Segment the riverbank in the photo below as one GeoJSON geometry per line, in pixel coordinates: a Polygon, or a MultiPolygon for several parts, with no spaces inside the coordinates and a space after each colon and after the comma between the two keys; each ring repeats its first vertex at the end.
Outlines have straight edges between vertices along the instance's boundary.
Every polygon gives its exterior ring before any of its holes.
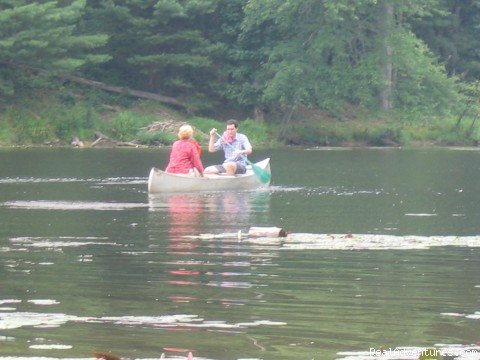
{"type": "MultiPolygon", "coordinates": [[[[50,98],[27,103],[0,114],[0,146],[49,146],[104,147],[130,146],[134,147],[169,146],[177,138],[176,134],[181,124],[188,123],[195,127],[195,137],[202,143],[208,143],[208,131],[214,127],[222,130],[226,118],[216,119],[189,115],[152,101],[123,105],[103,103],[94,107],[84,102],[77,102],[71,106],[50,98]]],[[[480,133],[475,126],[475,119],[441,118],[411,119],[406,116],[364,113],[357,109],[351,109],[335,115],[325,111],[301,108],[294,112],[288,122],[279,115],[271,114],[261,121],[239,115],[233,116],[240,121],[240,131],[248,135],[250,139],[256,146],[267,147],[296,146],[321,147],[356,147],[375,146],[390,147],[407,146],[412,147],[435,146],[479,146],[480,133]]]]}

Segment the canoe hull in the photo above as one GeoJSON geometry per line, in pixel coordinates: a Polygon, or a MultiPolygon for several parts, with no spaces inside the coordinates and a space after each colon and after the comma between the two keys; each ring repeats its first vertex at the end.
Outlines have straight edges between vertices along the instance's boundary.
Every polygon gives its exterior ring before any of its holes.
{"type": "MultiPolygon", "coordinates": [[[[246,174],[234,176],[218,175],[210,175],[202,177],[195,177],[179,174],[170,174],[156,168],[152,168],[149,175],[148,184],[148,193],[164,193],[187,192],[212,191],[239,190],[243,190],[259,188],[268,186],[270,183],[264,183],[255,175],[251,169],[248,169],[246,174]]],[[[270,174],[270,160],[269,158],[254,164],[270,174]]]]}

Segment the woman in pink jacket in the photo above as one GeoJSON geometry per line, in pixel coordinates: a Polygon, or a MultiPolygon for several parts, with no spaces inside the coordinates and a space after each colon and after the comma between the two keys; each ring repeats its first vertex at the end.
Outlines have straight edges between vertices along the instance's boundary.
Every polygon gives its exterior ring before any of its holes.
{"type": "Polygon", "coordinates": [[[182,125],[179,130],[178,135],[179,140],[176,141],[172,146],[169,162],[165,171],[170,173],[191,174],[195,176],[203,176],[204,167],[200,158],[199,144],[193,139],[193,128],[189,125],[182,125]]]}

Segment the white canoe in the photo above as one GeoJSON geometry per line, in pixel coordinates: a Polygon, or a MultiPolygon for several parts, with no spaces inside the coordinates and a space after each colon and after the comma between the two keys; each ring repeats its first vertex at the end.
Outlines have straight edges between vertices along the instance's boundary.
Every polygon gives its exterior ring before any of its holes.
{"type": "MultiPolygon", "coordinates": [[[[148,184],[148,193],[155,193],[189,192],[204,191],[242,190],[258,188],[268,186],[270,183],[263,183],[253,171],[251,166],[247,166],[247,170],[246,174],[233,176],[221,175],[207,175],[203,177],[195,177],[179,174],[168,173],[156,168],[152,168],[149,175],[148,184]]],[[[270,163],[270,159],[268,158],[254,164],[271,175],[270,163]]]]}

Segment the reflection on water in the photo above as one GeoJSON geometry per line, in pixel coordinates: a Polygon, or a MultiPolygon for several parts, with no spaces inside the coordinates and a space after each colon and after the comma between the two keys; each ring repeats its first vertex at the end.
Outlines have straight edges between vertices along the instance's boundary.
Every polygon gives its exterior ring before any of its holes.
{"type": "MultiPolygon", "coordinates": [[[[266,192],[220,192],[218,193],[151,195],[149,199],[150,210],[149,217],[149,238],[154,243],[160,241],[165,231],[169,242],[167,246],[167,254],[171,256],[167,262],[162,263],[167,266],[167,272],[170,276],[167,284],[185,286],[200,286],[247,289],[253,286],[250,279],[253,275],[248,269],[254,266],[262,266],[278,255],[271,252],[263,252],[265,248],[258,249],[253,245],[242,241],[242,229],[248,229],[253,219],[257,219],[268,209],[270,193],[266,192]],[[233,229],[235,233],[221,234],[208,240],[202,239],[198,236],[204,230],[209,223],[217,228],[222,226],[227,232],[233,229]]],[[[222,304],[241,304],[242,300],[234,299],[223,299],[222,304]]],[[[184,296],[172,295],[170,298],[176,301],[188,301],[184,296]]]]}
{"type": "Polygon", "coordinates": [[[171,195],[166,198],[169,218],[169,233],[171,241],[176,241],[181,240],[183,236],[198,232],[204,205],[202,202],[202,198],[197,196],[179,195],[171,195]]]}
{"type": "Polygon", "coordinates": [[[213,229],[217,232],[222,228],[224,232],[241,230],[246,231],[252,226],[268,217],[271,193],[267,191],[243,191],[237,192],[201,193],[184,194],[149,195],[149,232],[153,237],[161,236],[166,226],[167,232],[171,239],[180,240],[185,240],[185,236],[192,236],[213,229]]]}

